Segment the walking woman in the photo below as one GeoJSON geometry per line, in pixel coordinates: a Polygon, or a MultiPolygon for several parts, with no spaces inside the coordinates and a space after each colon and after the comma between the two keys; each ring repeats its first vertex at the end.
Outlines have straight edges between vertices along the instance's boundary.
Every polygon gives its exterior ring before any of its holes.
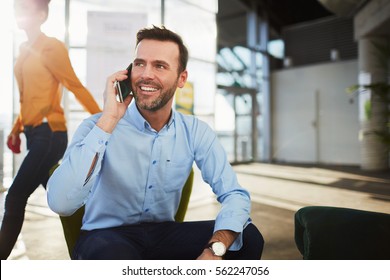
{"type": "Polygon", "coordinates": [[[102,111],[88,90],[81,84],[72,67],[67,50],[64,44],[56,39],[45,35],[41,30],[41,26],[47,19],[50,0],[15,0],[15,13],[18,27],[26,32],[27,40],[20,46],[20,54],[15,64],[14,71],[20,94],[20,113],[12,129],[7,142],[9,148],[16,153],[20,151],[20,133],[25,133],[28,152],[21,165],[6,197],[4,215],[0,235],[0,258],[3,260],[8,258],[15,244],[23,224],[26,204],[29,197],[41,184],[46,188],[50,170],[62,157],[67,146],[67,130],[64,112],[61,106],[62,86],[73,92],[78,100],[90,114],[94,114],[102,111]]]}

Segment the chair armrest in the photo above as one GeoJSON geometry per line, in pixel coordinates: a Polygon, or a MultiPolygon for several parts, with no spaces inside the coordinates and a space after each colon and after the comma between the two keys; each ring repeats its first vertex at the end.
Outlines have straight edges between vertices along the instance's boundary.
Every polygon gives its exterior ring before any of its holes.
{"type": "Polygon", "coordinates": [[[331,259],[335,260],[346,259],[390,259],[390,214],[381,213],[345,208],[318,206],[308,206],[298,210],[295,215],[295,242],[304,259],[331,259]]]}
{"type": "Polygon", "coordinates": [[[82,220],[85,210],[85,206],[80,207],[75,213],[70,216],[60,216],[61,223],[63,228],[63,230],[67,245],[69,254],[69,256],[72,256],[72,252],[75,245],[80,235],[81,228],[82,224],[82,220]]]}

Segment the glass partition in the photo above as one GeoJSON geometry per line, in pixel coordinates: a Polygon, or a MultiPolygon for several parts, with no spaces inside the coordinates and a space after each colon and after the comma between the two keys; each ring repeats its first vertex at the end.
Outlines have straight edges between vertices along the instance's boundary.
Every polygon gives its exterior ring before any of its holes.
{"type": "MultiPolygon", "coordinates": [[[[183,38],[189,50],[190,56],[188,67],[189,73],[189,80],[194,86],[194,113],[214,127],[214,114],[216,87],[216,41],[217,37],[216,22],[216,16],[218,4],[217,0],[203,0],[199,1],[179,0],[150,0],[146,1],[132,0],[57,0],[50,2],[48,20],[42,27],[43,32],[64,42],[69,41],[69,53],[74,70],[81,82],[89,88],[87,80],[88,72],[88,53],[87,49],[88,27],[88,12],[101,11],[108,13],[113,13],[113,17],[118,13],[142,13],[147,15],[147,25],[160,25],[163,18],[167,27],[179,33],[183,38]],[[66,16],[69,20],[69,37],[66,37],[66,16]],[[67,1],[69,5],[69,14],[65,13],[67,1]]],[[[13,67],[14,61],[18,55],[18,49],[20,45],[26,38],[23,31],[18,30],[13,18],[13,1],[2,1],[0,5],[1,19],[9,23],[1,25],[0,34],[3,42],[1,55],[2,66],[0,78],[2,101],[0,105],[1,113],[0,129],[3,133],[1,145],[8,163],[4,162],[4,169],[11,170],[16,170],[18,161],[23,159],[23,155],[14,157],[5,146],[4,140],[10,130],[12,123],[19,111],[19,93],[13,77],[13,67]]],[[[72,137],[74,131],[83,119],[89,116],[75,99],[73,94],[65,91],[64,98],[64,103],[68,124],[69,141],[72,137]]],[[[13,175],[10,170],[7,174],[8,182],[4,185],[8,185],[13,175]]],[[[134,42],[136,38],[128,38],[134,42]]],[[[103,93],[103,86],[99,92],[103,93]]]]}
{"type": "Polygon", "coordinates": [[[188,81],[193,83],[194,91],[194,111],[196,115],[214,127],[214,116],[216,88],[216,41],[217,37],[216,22],[216,11],[217,1],[193,1],[165,0],[165,25],[169,28],[179,33],[182,37],[189,50],[190,57],[188,67],[189,74],[188,81]]]}

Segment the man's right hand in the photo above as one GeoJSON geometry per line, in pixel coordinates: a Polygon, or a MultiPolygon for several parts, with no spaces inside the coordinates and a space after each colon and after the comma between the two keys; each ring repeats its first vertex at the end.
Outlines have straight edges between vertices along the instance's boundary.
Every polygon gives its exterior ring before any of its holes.
{"type": "Polygon", "coordinates": [[[108,77],[104,94],[104,103],[102,116],[100,118],[97,123],[97,126],[103,130],[108,133],[112,133],[112,132],[121,118],[122,118],[126,111],[129,105],[133,98],[130,94],[124,101],[123,103],[118,102],[116,96],[118,94],[114,85],[115,81],[121,81],[127,79],[127,70],[119,71],[108,77]]]}

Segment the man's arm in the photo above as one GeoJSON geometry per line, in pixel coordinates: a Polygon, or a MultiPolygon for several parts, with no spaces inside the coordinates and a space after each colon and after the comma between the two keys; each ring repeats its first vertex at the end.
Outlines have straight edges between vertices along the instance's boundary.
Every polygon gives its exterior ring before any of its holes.
{"type": "Polygon", "coordinates": [[[116,102],[116,93],[113,85],[115,80],[121,80],[126,78],[127,69],[111,75],[107,80],[107,85],[104,94],[104,107],[103,112],[95,122],[87,120],[79,127],[75,134],[72,142],[65,154],[63,161],[50,178],[48,185],[48,202],[51,209],[60,215],[67,216],[72,214],[85,203],[91,190],[93,183],[94,174],[97,174],[101,166],[101,161],[106,149],[106,144],[117,123],[124,114],[132,98],[130,95],[123,103],[116,102]]]}
{"type": "MultiPolygon", "coordinates": [[[[96,124],[98,127],[107,133],[112,133],[120,119],[122,118],[126,110],[132,99],[132,96],[127,97],[123,104],[116,101],[116,93],[114,84],[116,80],[120,80],[128,78],[127,76],[123,77],[124,71],[120,71],[110,76],[107,80],[107,84],[106,89],[104,93],[104,106],[103,113],[96,124]]],[[[99,156],[100,155],[96,154],[91,164],[86,180],[88,180],[92,174],[95,168],[99,156]]]]}
{"type": "MultiPolygon", "coordinates": [[[[210,242],[220,241],[224,244],[226,248],[234,251],[240,249],[242,244],[242,232],[249,221],[250,205],[250,197],[248,192],[239,185],[236,174],[227,159],[226,154],[215,133],[208,125],[199,122],[195,132],[194,142],[195,160],[197,165],[201,171],[203,179],[209,183],[214,193],[216,194],[218,202],[221,203],[221,209],[216,218],[213,235],[210,239],[210,242]]],[[[205,249],[199,257],[199,259],[222,259],[214,255],[210,249],[205,249]]]]}

